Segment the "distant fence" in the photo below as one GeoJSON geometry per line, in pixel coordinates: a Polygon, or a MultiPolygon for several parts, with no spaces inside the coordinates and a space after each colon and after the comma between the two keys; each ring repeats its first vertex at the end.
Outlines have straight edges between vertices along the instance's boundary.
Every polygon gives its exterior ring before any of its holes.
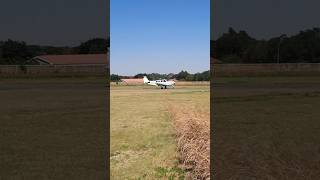
{"type": "Polygon", "coordinates": [[[13,77],[34,76],[102,76],[107,75],[108,71],[108,66],[106,65],[28,65],[24,66],[20,65],[0,65],[0,77],[13,77]]]}
{"type": "Polygon", "coordinates": [[[219,77],[220,76],[261,76],[284,75],[320,75],[320,63],[283,63],[279,64],[215,64],[211,64],[215,76],[219,77]]]}

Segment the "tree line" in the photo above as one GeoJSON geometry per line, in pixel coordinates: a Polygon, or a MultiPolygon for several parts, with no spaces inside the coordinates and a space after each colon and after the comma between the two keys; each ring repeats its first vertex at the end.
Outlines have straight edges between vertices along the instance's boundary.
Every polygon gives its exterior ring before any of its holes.
{"type": "MultiPolygon", "coordinates": [[[[167,74],[151,73],[142,73],[136,74],[133,78],[142,78],[145,76],[147,76],[149,80],[166,79],[175,79],[185,81],[210,81],[210,71],[206,71],[199,73],[195,73],[193,74],[183,70],[176,74],[172,73],[167,74]]],[[[110,79],[112,82],[116,82],[122,80],[120,79],[132,78],[131,76],[122,76],[115,74],[111,74],[110,79]]]]}
{"type": "Polygon", "coordinates": [[[110,41],[108,37],[108,39],[98,38],[94,38],[82,43],[78,46],[72,47],[66,46],[62,47],[48,46],[32,45],[28,45],[22,41],[15,41],[10,39],[6,41],[0,41],[0,64],[5,65],[3,64],[10,65],[24,65],[28,64],[30,59],[36,56],[45,55],[54,55],[77,54],[94,54],[107,53],[110,46],[110,41]]]}
{"type": "Polygon", "coordinates": [[[288,36],[284,34],[278,37],[274,37],[267,40],[258,40],[248,35],[247,31],[242,31],[236,32],[233,28],[229,28],[228,32],[223,34],[222,36],[215,40],[211,40],[211,52],[210,50],[211,57],[217,58],[224,63],[277,63],[278,61],[281,63],[320,63],[320,28],[306,29],[308,30],[301,31],[297,34],[292,36],[288,36]]]}

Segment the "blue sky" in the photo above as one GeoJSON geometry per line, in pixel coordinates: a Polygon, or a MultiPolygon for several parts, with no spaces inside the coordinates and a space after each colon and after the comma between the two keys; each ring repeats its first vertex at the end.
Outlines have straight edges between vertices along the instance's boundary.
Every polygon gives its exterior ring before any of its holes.
{"type": "Polygon", "coordinates": [[[209,70],[210,26],[210,0],[111,0],[110,11],[111,60],[110,64],[111,73],[123,75],[134,75],[138,73],[149,73],[153,72],[158,73],[176,73],[182,70],[186,70],[192,73],[209,70]]]}

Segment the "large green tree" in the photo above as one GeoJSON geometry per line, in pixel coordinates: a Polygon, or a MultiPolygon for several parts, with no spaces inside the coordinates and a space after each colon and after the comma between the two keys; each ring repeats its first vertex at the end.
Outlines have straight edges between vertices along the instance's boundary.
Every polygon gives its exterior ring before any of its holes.
{"type": "Polygon", "coordinates": [[[1,43],[1,64],[26,64],[27,60],[27,59],[32,57],[32,52],[29,51],[25,42],[15,41],[8,39],[10,40],[4,41],[6,42],[1,43]]]}
{"type": "Polygon", "coordinates": [[[309,62],[310,63],[320,63],[320,28],[308,29],[290,37],[283,36],[275,37],[271,38],[267,40],[257,40],[249,36],[245,31],[241,31],[237,32],[233,29],[229,27],[229,31],[225,33],[215,41],[211,40],[211,57],[215,57],[225,63],[276,63],[279,57],[280,62],[287,63],[309,62]]]}
{"type": "Polygon", "coordinates": [[[80,44],[80,46],[76,47],[75,50],[80,54],[86,54],[103,53],[107,53],[110,45],[110,40],[99,38],[94,38],[96,39],[92,39],[80,44]]]}
{"type": "Polygon", "coordinates": [[[33,57],[41,55],[52,55],[75,54],[87,54],[102,53],[106,53],[110,47],[110,43],[109,38],[107,39],[96,38],[87,41],[75,47],[61,46],[63,47],[48,46],[32,45],[28,45],[22,41],[6,40],[8,41],[0,41],[0,64],[27,64],[32,62],[28,61],[33,57]]]}

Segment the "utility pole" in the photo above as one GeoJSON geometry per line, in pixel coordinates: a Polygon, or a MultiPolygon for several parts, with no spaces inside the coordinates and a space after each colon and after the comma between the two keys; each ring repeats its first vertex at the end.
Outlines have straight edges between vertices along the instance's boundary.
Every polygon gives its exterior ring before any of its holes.
{"type": "Polygon", "coordinates": [[[279,65],[280,61],[280,45],[284,37],[285,39],[286,35],[284,34],[280,36],[279,39],[278,47],[277,58],[277,62],[279,65]]]}

